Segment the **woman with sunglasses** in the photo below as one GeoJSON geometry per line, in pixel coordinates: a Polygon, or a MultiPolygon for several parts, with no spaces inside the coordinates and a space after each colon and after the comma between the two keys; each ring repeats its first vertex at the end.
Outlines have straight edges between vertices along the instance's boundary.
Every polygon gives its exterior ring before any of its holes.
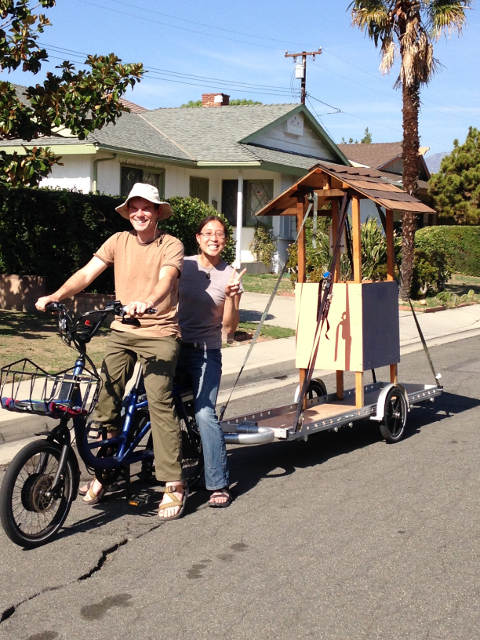
{"type": "Polygon", "coordinates": [[[182,336],[179,363],[180,374],[186,376],[193,388],[196,421],[201,435],[205,467],[205,486],[210,492],[209,507],[222,508],[229,506],[232,498],[229,488],[229,477],[226,448],[223,432],[219,424],[215,409],[222,370],[221,348],[223,336],[233,336],[239,321],[239,304],[242,291],[241,280],[245,270],[240,273],[223,261],[220,255],[225,248],[227,232],[224,222],[217,216],[209,216],[200,223],[195,236],[200,250],[197,256],[185,257],[179,290],[179,320],[182,336]]]}

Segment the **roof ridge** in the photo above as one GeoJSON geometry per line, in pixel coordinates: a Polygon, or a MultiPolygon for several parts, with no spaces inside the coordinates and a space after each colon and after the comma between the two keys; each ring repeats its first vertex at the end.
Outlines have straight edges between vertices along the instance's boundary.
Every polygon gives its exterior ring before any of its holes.
{"type": "Polygon", "coordinates": [[[148,120],[144,115],[140,113],[134,114],[143,120],[143,121],[158,133],[168,140],[171,143],[181,151],[191,160],[196,160],[190,153],[174,140],[171,138],[160,129],[148,120]]]}

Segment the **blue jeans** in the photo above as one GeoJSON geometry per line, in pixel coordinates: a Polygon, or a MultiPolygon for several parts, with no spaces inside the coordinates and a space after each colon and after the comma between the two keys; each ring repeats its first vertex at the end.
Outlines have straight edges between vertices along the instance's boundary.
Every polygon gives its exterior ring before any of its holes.
{"type": "Polygon", "coordinates": [[[193,389],[195,415],[201,438],[204,458],[205,487],[210,491],[229,486],[229,478],[226,447],[223,432],[219,424],[215,409],[222,371],[221,349],[207,349],[189,344],[182,344],[178,361],[178,368],[188,377],[193,389]]]}

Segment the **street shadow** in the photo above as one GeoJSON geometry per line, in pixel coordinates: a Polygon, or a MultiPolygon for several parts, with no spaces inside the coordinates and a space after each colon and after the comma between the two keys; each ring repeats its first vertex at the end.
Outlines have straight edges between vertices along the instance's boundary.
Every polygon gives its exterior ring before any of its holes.
{"type": "MultiPolygon", "coordinates": [[[[263,312],[251,310],[240,309],[240,322],[259,322],[262,316],[263,312]]],[[[268,320],[274,319],[276,317],[272,314],[267,314],[265,319],[268,320]]]]}
{"type": "MultiPolygon", "coordinates": [[[[354,423],[353,428],[341,428],[338,432],[322,431],[310,436],[307,442],[300,440],[282,442],[278,441],[269,444],[247,447],[237,446],[228,449],[232,483],[236,485],[234,492],[237,496],[252,490],[261,479],[283,477],[294,473],[297,469],[320,465],[326,461],[376,443],[382,439],[376,422],[369,420],[362,420],[354,423]]],[[[414,407],[409,414],[404,439],[412,438],[424,428],[432,426],[446,419],[479,406],[480,399],[443,392],[441,396],[437,397],[434,403],[426,402],[414,407]]]]}

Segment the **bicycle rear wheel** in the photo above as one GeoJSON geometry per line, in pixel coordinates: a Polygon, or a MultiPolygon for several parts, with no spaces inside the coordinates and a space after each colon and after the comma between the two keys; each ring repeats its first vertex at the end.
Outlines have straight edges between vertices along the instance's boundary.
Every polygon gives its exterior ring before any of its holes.
{"type": "Polygon", "coordinates": [[[71,461],[67,459],[61,485],[55,493],[51,492],[52,484],[58,469],[61,453],[61,446],[46,440],[39,440],[28,444],[14,457],[5,474],[0,491],[0,520],[7,536],[17,545],[30,548],[42,545],[54,536],[65,520],[69,512],[74,494],[74,474],[71,461]]]}
{"type": "Polygon", "coordinates": [[[203,473],[204,465],[201,438],[198,429],[194,420],[190,418],[188,425],[186,420],[180,419],[182,449],[182,474],[185,481],[191,486],[201,482],[203,478],[203,473]]]}

